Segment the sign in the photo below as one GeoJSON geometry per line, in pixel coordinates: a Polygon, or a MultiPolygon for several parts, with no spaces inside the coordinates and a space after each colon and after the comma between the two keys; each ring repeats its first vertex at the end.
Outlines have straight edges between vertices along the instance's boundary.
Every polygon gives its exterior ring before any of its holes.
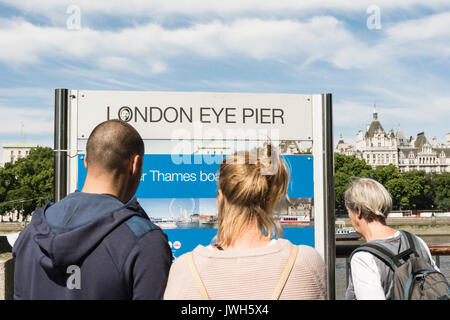
{"type": "Polygon", "coordinates": [[[274,210],[274,214],[285,227],[283,236],[295,244],[305,244],[314,246],[325,261],[328,298],[334,299],[335,249],[332,108],[331,94],[262,94],[240,93],[171,92],[98,91],[55,89],[55,200],[59,200],[68,193],[81,188],[86,174],[82,160],[86,141],[94,128],[100,123],[110,119],[121,119],[136,128],[145,142],[179,142],[181,147],[163,152],[155,148],[146,149],[161,154],[145,154],[144,169],[136,196],[152,220],[166,232],[175,257],[192,250],[199,244],[209,245],[217,232],[217,206],[215,202],[217,173],[222,155],[215,158],[218,162],[198,161],[206,159],[199,148],[184,148],[185,143],[212,141],[217,142],[263,142],[268,139],[289,145],[307,141],[312,144],[309,155],[283,155],[291,174],[291,184],[288,191],[289,199],[283,198],[274,210]],[[182,159],[181,163],[175,161],[174,156],[182,159]],[[299,212],[308,212],[308,219],[299,212]]]}
{"type": "Polygon", "coordinates": [[[79,120],[77,134],[78,139],[87,139],[95,126],[106,120],[113,119],[120,119],[129,123],[135,127],[144,139],[242,139],[264,140],[270,137],[274,140],[278,139],[289,140],[312,140],[312,104],[310,95],[286,94],[211,93],[183,92],[86,91],[77,91],[76,95],[79,120]]]}
{"type": "MultiPolygon", "coordinates": [[[[172,155],[146,154],[144,158],[143,171],[139,187],[136,193],[136,198],[215,198],[217,193],[217,183],[219,167],[225,155],[215,155],[213,164],[208,164],[202,159],[204,155],[172,155]],[[190,160],[186,163],[177,164],[173,162],[173,158],[186,158],[190,160]]],[[[313,159],[312,155],[283,155],[282,158],[289,169],[290,173],[290,183],[288,187],[288,196],[292,198],[314,198],[313,181],[313,159]]],[[[78,155],[78,180],[77,189],[81,190],[85,181],[86,173],[86,169],[83,162],[84,154],[78,155]]]]}

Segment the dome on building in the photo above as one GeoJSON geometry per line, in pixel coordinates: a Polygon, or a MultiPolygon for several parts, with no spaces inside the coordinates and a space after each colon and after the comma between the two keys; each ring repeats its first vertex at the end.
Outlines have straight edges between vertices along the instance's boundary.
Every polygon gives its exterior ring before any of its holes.
{"type": "Polygon", "coordinates": [[[381,124],[378,120],[378,115],[375,109],[374,108],[373,116],[373,120],[370,125],[365,135],[366,138],[371,138],[375,136],[375,134],[379,132],[383,134],[384,135],[386,135],[386,133],[381,124]]]}
{"type": "Polygon", "coordinates": [[[430,144],[429,143],[424,134],[424,132],[421,132],[417,134],[417,138],[414,144],[414,147],[420,149],[422,149],[423,145],[428,144],[430,144]]]}

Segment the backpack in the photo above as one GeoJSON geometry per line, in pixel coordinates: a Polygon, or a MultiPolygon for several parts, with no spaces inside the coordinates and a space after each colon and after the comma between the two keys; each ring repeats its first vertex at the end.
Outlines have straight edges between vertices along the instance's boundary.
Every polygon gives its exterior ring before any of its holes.
{"type": "Polygon", "coordinates": [[[362,245],[353,251],[351,256],[358,251],[364,251],[369,252],[374,255],[386,264],[393,272],[393,289],[392,300],[450,300],[450,288],[445,276],[431,265],[427,257],[422,256],[420,252],[416,247],[412,234],[405,231],[400,231],[405,235],[408,242],[407,249],[395,255],[391,250],[379,244],[368,243],[362,245]]]}

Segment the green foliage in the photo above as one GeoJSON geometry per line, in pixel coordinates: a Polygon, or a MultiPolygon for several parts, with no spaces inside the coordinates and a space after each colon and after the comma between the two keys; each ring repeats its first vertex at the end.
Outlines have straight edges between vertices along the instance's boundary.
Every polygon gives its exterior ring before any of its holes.
{"type": "Polygon", "coordinates": [[[400,173],[397,167],[391,164],[385,167],[377,167],[374,169],[363,160],[358,159],[354,156],[347,156],[335,153],[335,179],[336,211],[345,210],[344,199],[344,194],[352,179],[358,177],[367,177],[372,178],[384,185],[391,194],[393,199],[393,209],[450,209],[450,173],[426,173],[422,171],[413,171],[400,173]]]}
{"type": "Polygon", "coordinates": [[[433,200],[434,204],[437,209],[450,209],[450,172],[445,172],[447,173],[437,174],[433,175],[431,179],[431,185],[433,192],[433,200]]]}
{"type": "Polygon", "coordinates": [[[28,215],[38,207],[43,206],[46,202],[45,196],[52,200],[53,194],[53,181],[54,177],[53,160],[53,149],[44,147],[38,147],[31,150],[27,157],[18,159],[14,164],[6,163],[4,167],[0,169],[0,214],[12,210],[16,210],[23,211],[23,215],[28,215]]]}
{"type": "Polygon", "coordinates": [[[362,176],[367,176],[368,172],[371,170],[371,166],[366,164],[364,160],[359,159],[355,156],[347,156],[335,153],[335,187],[336,209],[338,211],[345,211],[344,199],[344,195],[345,191],[349,186],[353,177],[362,176]]]}

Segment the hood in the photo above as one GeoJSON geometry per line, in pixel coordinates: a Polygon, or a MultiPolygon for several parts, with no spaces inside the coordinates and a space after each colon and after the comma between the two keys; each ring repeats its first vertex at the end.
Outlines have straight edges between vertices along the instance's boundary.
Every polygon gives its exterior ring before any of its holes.
{"type": "Polygon", "coordinates": [[[131,199],[128,203],[124,204],[116,198],[110,195],[75,192],[55,204],[48,203],[45,207],[36,211],[29,226],[34,229],[34,240],[40,248],[43,255],[40,260],[40,264],[48,274],[60,273],[66,267],[73,264],[78,266],[88,254],[99,245],[103,238],[132,216],[136,215],[148,218],[146,213],[140,206],[136,198],[131,199]]]}

